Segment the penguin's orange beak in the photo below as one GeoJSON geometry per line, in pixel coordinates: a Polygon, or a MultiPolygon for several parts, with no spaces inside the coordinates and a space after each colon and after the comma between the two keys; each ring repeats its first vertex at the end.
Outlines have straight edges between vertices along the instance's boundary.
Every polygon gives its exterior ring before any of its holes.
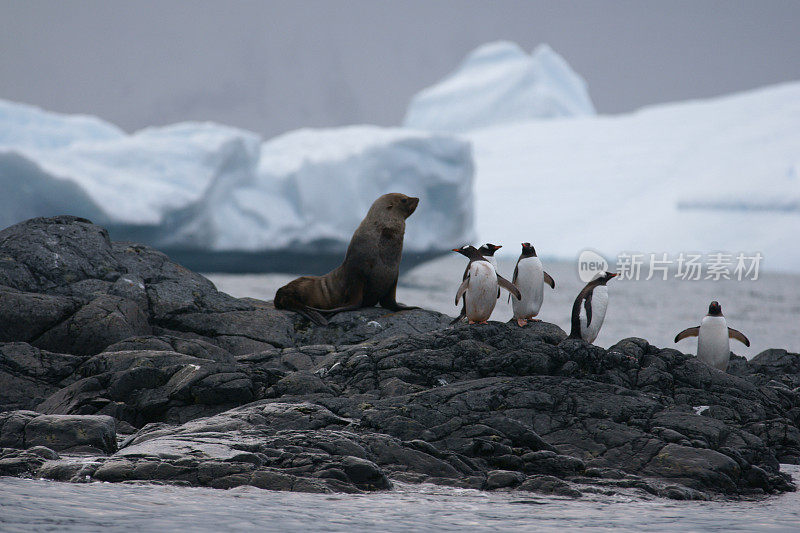
{"type": "Polygon", "coordinates": [[[618,276],[618,273],[611,273],[609,277],[612,278],[618,276]]]}
{"type": "Polygon", "coordinates": [[[457,249],[452,249],[451,251],[455,252],[459,252],[461,250],[457,249]]]}
{"type": "Polygon", "coordinates": [[[497,250],[503,247],[501,246],[503,245],[496,245],[495,248],[495,250],[497,250]]]}

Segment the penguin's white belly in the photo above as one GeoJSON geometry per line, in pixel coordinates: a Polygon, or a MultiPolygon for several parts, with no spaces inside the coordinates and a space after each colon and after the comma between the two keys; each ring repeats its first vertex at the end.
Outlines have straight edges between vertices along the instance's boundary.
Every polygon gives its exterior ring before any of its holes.
{"type": "Polygon", "coordinates": [[[522,318],[535,317],[540,311],[543,300],[543,289],[544,281],[542,264],[538,257],[530,257],[519,261],[518,266],[517,278],[515,284],[520,291],[522,297],[519,301],[514,297],[511,298],[514,316],[516,318],[522,318]]]}
{"type": "Polygon", "coordinates": [[[498,287],[497,275],[495,270],[490,263],[482,261],[477,261],[472,263],[469,273],[470,277],[465,296],[467,318],[471,321],[478,322],[482,322],[488,320],[496,304],[498,287]]]}
{"type": "Polygon", "coordinates": [[[728,367],[730,356],[730,344],[727,324],[725,318],[721,316],[707,316],[702,320],[698,335],[698,341],[697,358],[712,367],[725,371],[728,367]]]}
{"type": "Polygon", "coordinates": [[[583,339],[592,344],[597,337],[604,320],[608,304],[608,288],[604,285],[599,285],[592,291],[591,300],[591,304],[592,314],[591,323],[587,325],[587,318],[585,306],[581,305],[579,317],[581,328],[581,335],[583,339]]]}

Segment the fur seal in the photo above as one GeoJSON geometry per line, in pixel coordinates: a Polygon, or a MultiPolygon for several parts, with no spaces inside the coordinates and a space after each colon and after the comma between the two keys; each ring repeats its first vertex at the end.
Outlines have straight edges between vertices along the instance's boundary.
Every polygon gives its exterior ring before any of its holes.
{"type": "Polygon", "coordinates": [[[674,342],[676,343],[683,339],[694,336],[698,336],[697,358],[707,364],[722,371],[727,371],[730,359],[730,338],[736,339],[749,347],[751,343],[744,334],[728,326],[722,313],[720,304],[716,301],[712,301],[709,306],[708,313],[702,320],[700,326],[688,328],[676,335],[674,342]]]}
{"type": "Polygon", "coordinates": [[[390,193],[377,198],[351,238],[343,264],[324,276],[301,276],[276,291],[274,302],[275,308],[296,311],[318,324],[325,325],[328,321],[322,316],[379,304],[385,308],[394,311],[417,308],[398,304],[395,296],[403,244],[405,221],[416,209],[419,199],[399,193],[390,193]]]}
{"type": "Polygon", "coordinates": [[[599,272],[581,291],[574,302],[571,317],[571,330],[569,338],[581,338],[589,343],[593,343],[597,336],[603,323],[608,304],[608,295],[607,282],[616,276],[616,273],[606,272],[599,272]]]}

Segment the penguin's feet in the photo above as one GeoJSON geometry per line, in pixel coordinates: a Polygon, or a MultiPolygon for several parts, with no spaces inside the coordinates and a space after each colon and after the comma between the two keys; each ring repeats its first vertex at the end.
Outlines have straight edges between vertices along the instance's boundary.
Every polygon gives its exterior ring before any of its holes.
{"type": "Polygon", "coordinates": [[[527,320],[523,318],[518,318],[517,321],[517,323],[519,327],[524,327],[526,324],[527,326],[527,320]]]}
{"type": "Polygon", "coordinates": [[[473,325],[477,323],[476,322],[471,320],[468,321],[469,325],[473,325]]]}

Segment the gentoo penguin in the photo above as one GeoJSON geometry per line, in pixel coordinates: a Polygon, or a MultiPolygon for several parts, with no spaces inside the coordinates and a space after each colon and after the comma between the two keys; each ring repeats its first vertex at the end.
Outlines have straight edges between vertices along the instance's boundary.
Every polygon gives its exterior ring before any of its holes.
{"type": "Polygon", "coordinates": [[[522,251],[514,270],[512,282],[521,292],[523,298],[512,301],[513,313],[520,327],[526,325],[528,320],[539,320],[534,318],[538,315],[543,301],[543,284],[547,283],[554,290],[555,283],[552,277],[544,271],[541,261],[538,257],[534,247],[529,243],[522,243],[522,251]]]}
{"type": "Polygon", "coordinates": [[[581,338],[587,342],[591,343],[596,339],[605,317],[608,304],[608,290],[606,285],[608,281],[617,276],[617,273],[605,272],[600,272],[583,288],[575,300],[572,310],[570,338],[581,338]]]}
{"type": "Polygon", "coordinates": [[[683,339],[694,336],[698,336],[697,358],[708,365],[723,371],[727,370],[730,358],[730,338],[734,338],[749,347],[751,343],[744,334],[728,326],[722,313],[720,304],[716,301],[712,301],[709,306],[708,313],[702,320],[700,326],[688,328],[679,333],[674,340],[675,344],[683,339]]]}
{"type": "Polygon", "coordinates": [[[474,246],[464,246],[453,250],[464,255],[470,260],[466,276],[458,290],[455,299],[456,306],[463,295],[465,299],[465,311],[470,324],[487,322],[496,304],[499,287],[506,289],[518,299],[522,297],[519,290],[509,281],[498,274],[488,259],[481,255],[474,246]]]}
{"type": "MultiPolygon", "coordinates": [[[[487,243],[478,248],[478,252],[482,255],[492,264],[496,271],[498,270],[498,266],[496,258],[494,256],[495,252],[503,246],[501,245],[495,245],[491,243],[487,243]]],[[[497,298],[500,299],[500,290],[498,286],[497,298]]]]}
{"type": "Polygon", "coordinates": [[[478,248],[478,252],[486,258],[493,266],[497,270],[498,268],[497,261],[494,255],[496,251],[503,247],[500,245],[495,245],[491,243],[487,243],[478,248]]]}
{"type": "MultiPolygon", "coordinates": [[[[502,248],[502,245],[495,245],[491,243],[486,243],[479,248],[478,251],[482,255],[490,262],[497,272],[498,266],[494,254],[498,249],[502,248]]],[[[466,317],[466,311],[465,309],[466,301],[465,297],[460,314],[450,322],[450,325],[454,325],[461,320],[466,317]]],[[[465,268],[462,279],[462,281],[466,279],[469,271],[469,263],[465,268]]],[[[500,288],[498,287],[497,297],[500,298],[500,288]]],[[[460,249],[467,249],[466,245],[460,249]]]]}

